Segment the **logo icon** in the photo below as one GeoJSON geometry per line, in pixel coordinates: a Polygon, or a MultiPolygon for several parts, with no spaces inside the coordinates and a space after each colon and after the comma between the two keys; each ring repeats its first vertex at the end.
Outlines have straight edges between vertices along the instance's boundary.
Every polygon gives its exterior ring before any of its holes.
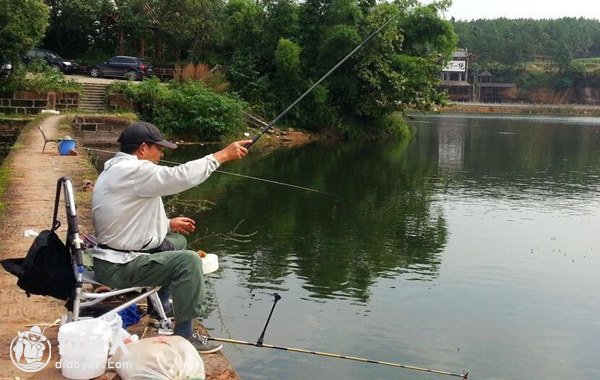
{"type": "Polygon", "coordinates": [[[39,326],[34,326],[28,331],[19,331],[17,337],[14,338],[10,346],[10,356],[13,363],[17,368],[25,372],[36,372],[41,370],[50,362],[51,356],[51,346],[50,342],[43,334],[39,326]]]}

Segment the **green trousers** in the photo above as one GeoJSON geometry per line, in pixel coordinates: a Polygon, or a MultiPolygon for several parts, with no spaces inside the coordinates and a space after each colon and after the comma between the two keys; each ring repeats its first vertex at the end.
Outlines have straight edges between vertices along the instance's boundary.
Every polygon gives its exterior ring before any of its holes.
{"type": "Polygon", "coordinates": [[[94,258],[94,270],[96,279],[104,284],[114,288],[122,288],[142,286],[146,287],[161,286],[168,289],[171,294],[176,321],[182,322],[191,320],[202,315],[205,295],[205,285],[203,275],[202,262],[197,252],[185,249],[187,243],[184,236],[170,233],[166,237],[175,245],[175,250],[155,253],[138,257],[126,264],[117,264],[94,258]]]}

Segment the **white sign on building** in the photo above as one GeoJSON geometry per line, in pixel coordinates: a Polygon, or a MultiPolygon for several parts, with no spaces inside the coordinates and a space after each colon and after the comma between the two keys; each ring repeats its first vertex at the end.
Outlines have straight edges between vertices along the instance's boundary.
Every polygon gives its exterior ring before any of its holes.
{"type": "Polygon", "coordinates": [[[466,61],[449,61],[447,65],[444,69],[443,71],[448,72],[465,72],[466,70],[466,61]]]}

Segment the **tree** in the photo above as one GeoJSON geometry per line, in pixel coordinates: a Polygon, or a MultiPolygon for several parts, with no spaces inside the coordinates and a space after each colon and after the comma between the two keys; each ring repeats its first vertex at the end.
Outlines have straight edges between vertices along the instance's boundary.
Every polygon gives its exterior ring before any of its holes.
{"type": "Polygon", "coordinates": [[[600,21],[578,18],[567,18],[547,20],[519,19],[509,19],[501,18],[490,20],[477,20],[466,22],[462,21],[453,23],[455,31],[459,37],[459,46],[472,52],[480,64],[500,64],[514,66],[525,64],[534,60],[540,56],[550,57],[562,72],[566,70],[573,59],[598,56],[600,49],[600,21]]]}
{"type": "Polygon", "coordinates": [[[139,41],[138,51],[137,55],[145,57],[145,39],[149,34],[149,27],[157,22],[155,16],[153,9],[153,2],[145,0],[115,0],[116,9],[114,10],[115,18],[115,25],[118,29],[119,37],[118,54],[125,54],[126,35],[138,42],[139,41]]]}
{"type": "MultiPolygon", "coordinates": [[[[111,0],[47,0],[50,7],[50,27],[44,40],[44,45],[48,48],[68,57],[78,56],[89,50],[101,49],[107,47],[105,41],[111,38],[106,36],[107,27],[113,26],[103,17],[114,9],[111,0]]],[[[111,42],[108,46],[115,46],[111,42]]]]}
{"type": "Polygon", "coordinates": [[[166,41],[173,51],[175,60],[178,61],[194,47],[195,55],[201,55],[202,51],[205,47],[211,46],[213,36],[216,32],[217,25],[216,14],[218,12],[220,5],[219,1],[213,0],[156,0],[154,11],[157,21],[157,27],[160,32],[166,34],[166,41]]]}
{"type": "Polygon", "coordinates": [[[285,39],[298,44],[298,36],[300,28],[299,21],[299,6],[292,0],[278,0],[267,3],[264,11],[266,15],[262,34],[264,42],[264,56],[268,58],[263,62],[272,70],[271,61],[268,57],[272,57],[279,44],[281,39],[285,39]]]}
{"type": "Polygon", "coordinates": [[[269,85],[267,76],[273,67],[271,63],[267,63],[273,56],[266,56],[264,46],[264,29],[265,15],[260,5],[251,0],[231,0],[226,4],[221,17],[221,27],[223,31],[223,57],[228,66],[227,76],[232,85],[245,100],[253,104],[263,103],[268,99],[269,85]]]}
{"type": "Polygon", "coordinates": [[[36,45],[43,37],[48,24],[48,20],[49,10],[42,0],[0,0],[0,55],[4,54],[9,57],[15,65],[19,63],[19,57],[28,50],[36,45]]]}
{"type": "MultiPolygon", "coordinates": [[[[301,24],[306,25],[313,23],[312,27],[304,29],[302,37],[302,48],[309,50],[303,56],[309,82],[314,82],[379,26],[403,9],[401,15],[340,67],[322,85],[327,104],[335,110],[337,125],[344,129],[344,133],[356,135],[363,133],[374,134],[389,130],[386,126],[390,114],[397,110],[403,111],[410,107],[426,110],[431,109],[433,105],[441,102],[443,98],[437,89],[439,74],[444,62],[448,60],[458,41],[450,23],[441,19],[438,13],[446,4],[442,2],[424,6],[411,2],[403,5],[382,3],[365,11],[356,1],[346,0],[319,1],[311,0],[304,3],[301,24]],[[313,38],[319,41],[317,47],[312,46],[313,38]]],[[[302,125],[306,128],[314,128],[315,119],[310,119],[312,125],[302,125]]]]}
{"type": "MultiPolygon", "coordinates": [[[[295,100],[296,94],[293,90],[300,91],[304,83],[301,74],[301,63],[300,59],[301,49],[299,45],[289,39],[281,38],[274,54],[274,58],[275,70],[273,74],[273,80],[272,93],[275,99],[279,99],[279,103],[288,104],[295,100]]],[[[297,117],[297,109],[291,111],[290,117],[297,117]]]]}

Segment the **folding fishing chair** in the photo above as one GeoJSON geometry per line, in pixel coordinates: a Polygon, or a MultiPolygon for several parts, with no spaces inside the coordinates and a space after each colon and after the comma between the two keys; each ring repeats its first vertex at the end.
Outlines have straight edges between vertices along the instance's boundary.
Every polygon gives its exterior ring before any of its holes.
{"type": "Polygon", "coordinates": [[[75,286],[73,295],[67,304],[68,313],[66,322],[79,320],[82,309],[88,308],[108,299],[108,298],[131,293],[138,293],[127,301],[103,314],[115,313],[124,310],[135,303],[148,297],[159,316],[158,329],[160,333],[168,334],[172,332],[172,322],[166,315],[158,294],[160,287],[147,288],[141,287],[134,287],[122,289],[114,289],[110,291],[99,293],[84,291],[84,285],[88,284],[107,287],[94,278],[94,272],[87,269],[83,263],[83,253],[85,246],[79,232],[74,193],[71,178],[62,176],[57,183],[54,221],[56,219],[58,200],[60,196],[61,188],[64,192],[67,222],[68,226],[67,231],[66,245],[72,257],[72,264],[75,277],[75,286]]]}
{"type": "Polygon", "coordinates": [[[66,302],[67,312],[65,323],[79,320],[83,309],[89,308],[102,302],[112,297],[123,295],[130,293],[134,294],[129,300],[107,311],[103,315],[119,312],[148,297],[159,316],[158,331],[162,334],[172,334],[172,322],[166,315],[158,294],[160,287],[145,288],[141,287],[134,287],[122,289],[113,289],[107,292],[97,293],[87,290],[95,285],[109,288],[94,278],[94,272],[85,267],[83,261],[83,253],[86,247],[79,231],[73,186],[71,179],[65,176],[60,178],[57,182],[53,222],[53,231],[60,226],[57,216],[61,190],[64,192],[67,224],[68,225],[65,245],[71,257],[71,264],[75,279],[75,283],[72,295],[66,302]]]}
{"type": "Polygon", "coordinates": [[[51,139],[47,137],[43,129],[39,126],[38,125],[38,129],[41,133],[44,139],[44,143],[43,147],[42,152],[44,152],[46,145],[46,144],[50,142],[55,143],[58,145],[64,139],[51,139]]]}

